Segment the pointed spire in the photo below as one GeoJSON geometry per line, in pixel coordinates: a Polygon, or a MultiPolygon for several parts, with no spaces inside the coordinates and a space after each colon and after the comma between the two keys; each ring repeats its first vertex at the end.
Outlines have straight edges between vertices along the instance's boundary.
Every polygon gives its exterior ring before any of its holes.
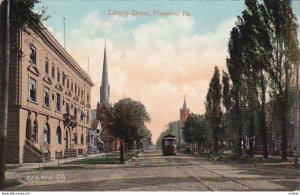
{"type": "Polygon", "coordinates": [[[109,103],[109,91],[108,74],[107,62],[106,51],[106,41],[105,39],[104,51],[103,66],[102,77],[102,81],[100,89],[100,104],[103,105],[108,105],[109,103]]]}
{"type": "Polygon", "coordinates": [[[184,94],[184,98],[183,107],[185,109],[187,109],[187,104],[186,103],[185,96],[184,94]]]}

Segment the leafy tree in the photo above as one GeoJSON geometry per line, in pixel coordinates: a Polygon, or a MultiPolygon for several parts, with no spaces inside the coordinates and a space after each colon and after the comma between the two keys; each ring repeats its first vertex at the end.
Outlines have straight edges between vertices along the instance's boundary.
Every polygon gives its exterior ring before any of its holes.
{"type": "Polygon", "coordinates": [[[206,98],[206,117],[209,122],[210,127],[212,130],[213,137],[214,151],[215,152],[217,153],[219,149],[218,144],[218,142],[220,138],[221,125],[222,115],[221,105],[222,95],[222,87],[220,81],[220,73],[218,67],[215,67],[214,75],[213,76],[210,82],[209,89],[206,98]]]}
{"type": "Polygon", "coordinates": [[[232,124],[233,128],[237,130],[238,136],[238,143],[236,147],[237,151],[237,153],[240,157],[242,154],[242,149],[241,145],[242,141],[242,137],[243,125],[241,108],[242,98],[241,99],[243,81],[244,61],[242,53],[243,46],[242,45],[242,36],[240,31],[236,25],[235,27],[233,27],[230,34],[230,38],[228,46],[229,57],[226,62],[227,67],[230,78],[232,82],[232,124]]]}
{"type": "Polygon", "coordinates": [[[198,151],[200,150],[200,146],[202,145],[204,149],[204,146],[205,142],[209,139],[210,133],[209,135],[209,130],[207,126],[207,123],[204,117],[200,115],[192,114],[190,114],[187,119],[184,126],[183,131],[184,140],[189,143],[193,143],[192,144],[196,143],[198,147],[198,151]]]}
{"type": "MultiPolygon", "coordinates": [[[[239,17],[239,24],[237,25],[241,33],[243,50],[241,51],[245,62],[244,73],[246,87],[246,91],[245,99],[247,102],[248,127],[248,132],[253,141],[256,126],[255,123],[255,113],[258,112],[259,124],[258,128],[262,139],[263,147],[263,152],[264,158],[268,158],[267,144],[267,136],[266,115],[265,111],[266,97],[266,89],[267,85],[266,76],[266,71],[270,65],[268,61],[271,55],[271,49],[270,38],[267,29],[267,25],[263,19],[263,15],[261,10],[262,6],[256,2],[257,0],[245,0],[246,8],[243,12],[241,17],[239,17]],[[257,109],[259,104],[259,110],[257,109]]],[[[254,155],[253,143],[251,140],[250,144],[250,156],[254,155]]]]}
{"type": "Polygon", "coordinates": [[[291,102],[290,99],[290,90],[292,75],[292,65],[297,63],[298,40],[297,39],[297,28],[296,17],[292,9],[291,0],[264,0],[264,5],[261,9],[263,13],[265,23],[269,25],[267,29],[270,35],[270,39],[272,48],[272,55],[270,59],[268,59],[270,63],[268,70],[271,80],[271,91],[270,95],[273,103],[273,109],[280,124],[281,134],[281,160],[287,160],[287,142],[288,122],[289,110],[291,102]]]}
{"type": "Polygon", "coordinates": [[[150,122],[151,120],[149,115],[145,107],[141,102],[137,101],[135,101],[129,98],[126,98],[121,100],[114,104],[113,109],[113,122],[110,127],[113,131],[115,135],[125,141],[125,142],[127,146],[127,151],[133,143],[133,141],[137,141],[143,137],[146,127],[145,123],[150,122]]]}

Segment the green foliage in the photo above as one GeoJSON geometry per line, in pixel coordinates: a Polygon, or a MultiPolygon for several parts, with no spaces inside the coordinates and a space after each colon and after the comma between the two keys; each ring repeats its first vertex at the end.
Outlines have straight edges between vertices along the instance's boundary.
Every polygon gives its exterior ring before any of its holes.
{"type": "Polygon", "coordinates": [[[111,126],[111,128],[116,136],[122,139],[126,142],[130,142],[141,139],[145,136],[149,136],[149,132],[146,128],[145,123],[150,122],[151,120],[149,115],[145,107],[141,102],[137,101],[135,101],[129,98],[126,98],[121,100],[114,104],[113,111],[113,122],[111,126]]]}
{"type": "Polygon", "coordinates": [[[214,143],[214,152],[218,152],[219,148],[218,147],[218,142],[220,138],[221,127],[222,113],[221,105],[222,95],[222,88],[220,80],[220,73],[218,67],[215,67],[214,75],[213,76],[210,82],[208,92],[206,98],[206,112],[205,116],[209,122],[210,127],[212,130],[213,137],[214,143]]]}
{"type": "MultiPolygon", "coordinates": [[[[17,29],[21,28],[28,32],[27,29],[29,28],[34,29],[39,31],[42,26],[41,21],[47,20],[50,17],[45,15],[47,9],[43,7],[41,12],[37,13],[36,13],[32,11],[35,5],[41,2],[38,0],[11,0],[10,3],[10,20],[11,26],[13,29],[17,29]]],[[[1,12],[4,13],[5,6],[7,1],[3,1],[1,5],[1,12]]]]}
{"type": "Polygon", "coordinates": [[[203,116],[194,114],[190,114],[187,119],[185,123],[185,125],[183,131],[184,140],[189,143],[203,142],[208,140],[210,136],[210,132],[208,126],[207,127],[207,122],[203,116]]]}

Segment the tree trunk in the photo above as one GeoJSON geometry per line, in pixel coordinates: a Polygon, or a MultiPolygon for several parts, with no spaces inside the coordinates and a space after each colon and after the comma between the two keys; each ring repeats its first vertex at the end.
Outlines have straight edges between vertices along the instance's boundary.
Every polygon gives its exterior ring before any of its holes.
{"type": "Polygon", "coordinates": [[[265,81],[262,70],[261,71],[261,82],[262,94],[261,103],[260,120],[260,124],[262,136],[263,148],[263,156],[264,158],[268,158],[268,147],[267,130],[266,121],[265,106],[266,96],[265,98],[266,89],[265,85],[265,81]]]}
{"type": "Polygon", "coordinates": [[[255,129],[255,120],[253,110],[252,110],[250,115],[249,134],[250,138],[249,136],[249,156],[252,157],[254,156],[254,146],[253,141],[255,129]]]}
{"type": "Polygon", "coordinates": [[[281,151],[282,151],[281,155],[281,159],[283,160],[287,160],[287,116],[285,115],[282,116],[281,131],[281,151]]]}

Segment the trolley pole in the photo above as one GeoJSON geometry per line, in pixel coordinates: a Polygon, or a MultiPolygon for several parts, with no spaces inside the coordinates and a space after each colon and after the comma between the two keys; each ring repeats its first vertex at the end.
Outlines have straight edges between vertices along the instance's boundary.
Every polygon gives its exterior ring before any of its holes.
{"type": "MultiPolygon", "coordinates": [[[[5,26],[5,58],[5,62],[2,71],[2,79],[1,83],[2,87],[1,93],[0,104],[0,188],[1,190],[4,186],[5,180],[5,172],[6,154],[7,130],[8,108],[8,101],[9,75],[10,53],[10,0],[6,0],[6,11],[5,18],[6,19],[5,26]]],[[[1,2],[4,4],[5,2],[1,2]]]]}

